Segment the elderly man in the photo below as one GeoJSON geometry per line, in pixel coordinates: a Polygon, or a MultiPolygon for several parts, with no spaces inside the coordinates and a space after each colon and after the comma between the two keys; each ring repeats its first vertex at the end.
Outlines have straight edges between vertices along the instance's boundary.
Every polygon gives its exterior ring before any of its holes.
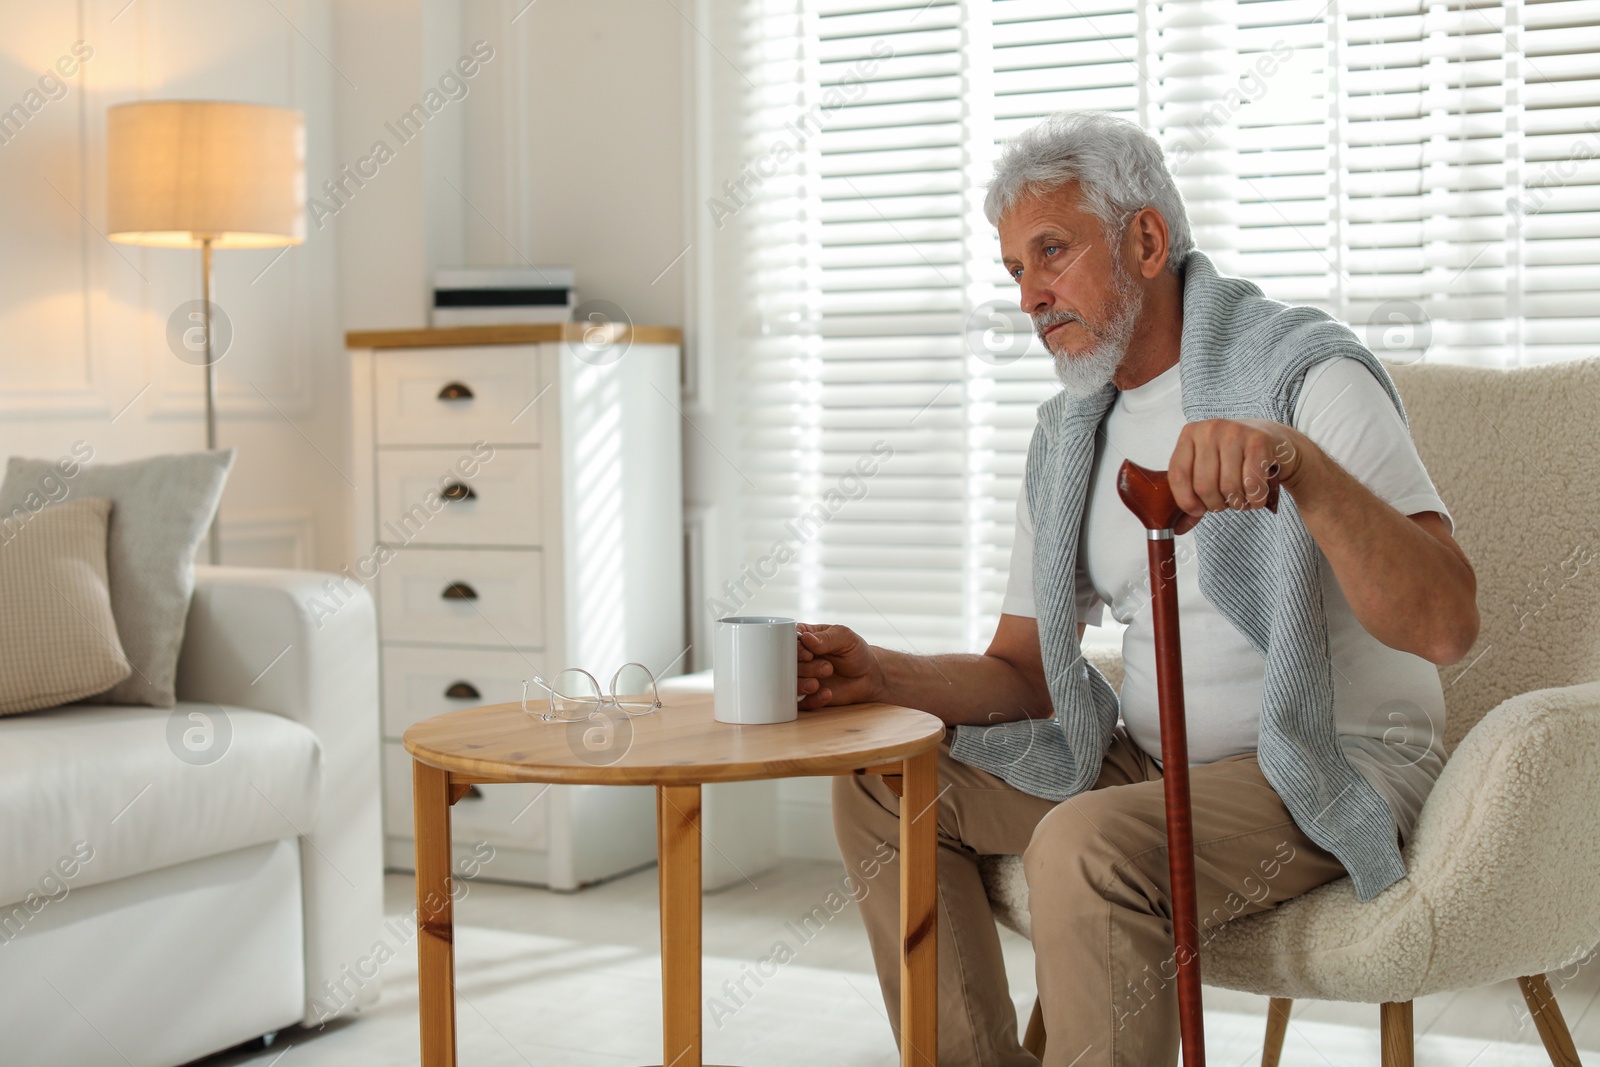
{"type": "MultiPolygon", "coordinates": [[[[801,626],[801,708],[879,700],[927,710],[950,725],[938,771],[940,1063],[1017,1066],[1036,1062],[1020,1045],[996,930],[975,862],[983,854],[1023,854],[1029,887],[1038,984],[1051,1067],[1175,1065],[1179,1048],[1153,643],[1144,531],[1116,496],[1115,474],[1123,459],[1168,471],[1179,506],[1205,521],[1177,539],[1201,944],[1218,923],[1268,909],[1346,873],[1364,901],[1406,875],[1400,850],[1442,765],[1443,697],[1435,666],[1458,661],[1476,638],[1475,574],[1451,535],[1451,521],[1411,443],[1400,400],[1382,365],[1348,330],[1317,310],[1269,301],[1252,283],[1221,275],[1192,242],[1184,205],[1154,140],[1134,124],[1099,113],[1055,115],[1007,146],[988,191],[985,213],[998,230],[1003,258],[1064,388],[1037,410],[1001,619],[987,652],[921,657],[871,646],[844,626],[801,626]],[[1082,633],[1106,611],[1125,626],[1121,698],[1081,654],[1082,633]],[[1276,515],[1262,508],[1269,476],[1285,490],[1276,515]]],[[[875,777],[835,780],[836,839],[852,867],[898,836],[898,799],[875,777]]],[[[890,1018],[898,1008],[896,899],[871,893],[861,905],[890,1018]]]]}

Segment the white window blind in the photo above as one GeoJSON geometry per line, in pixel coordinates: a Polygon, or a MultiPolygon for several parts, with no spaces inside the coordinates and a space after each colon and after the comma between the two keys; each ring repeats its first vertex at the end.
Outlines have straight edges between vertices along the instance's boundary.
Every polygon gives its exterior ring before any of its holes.
{"type": "Polygon", "coordinates": [[[714,127],[743,169],[717,175],[709,212],[737,236],[716,246],[743,282],[737,331],[745,557],[753,575],[722,607],[763,606],[854,626],[875,641],[923,652],[981,649],[993,632],[1008,565],[1012,517],[1036,406],[1056,389],[1047,356],[1020,319],[980,202],[999,143],[1057,109],[1098,108],[1134,117],[1163,141],[1188,204],[1198,247],[1279,299],[1323,305],[1391,360],[1439,359],[1505,366],[1600,353],[1600,1],[1234,0],[965,0],[745,0],[719,60],[739,73],[715,84],[738,97],[737,120],[714,127]]]}

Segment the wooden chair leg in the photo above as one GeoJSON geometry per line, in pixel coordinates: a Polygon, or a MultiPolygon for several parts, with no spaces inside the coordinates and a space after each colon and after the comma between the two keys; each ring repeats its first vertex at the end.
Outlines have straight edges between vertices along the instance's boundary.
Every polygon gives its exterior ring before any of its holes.
{"type": "Polygon", "coordinates": [[[1380,1005],[1381,1040],[1381,1067],[1414,1067],[1413,1001],[1387,1002],[1380,1005]]]}
{"type": "Polygon", "coordinates": [[[1553,1067],[1582,1067],[1575,1045],[1544,973],[1519,978],[1518,983],[1553,1067]]]}
{"type": "Polygon", "coordinates": [[[1032,1012],[1022,1042],[1022,1047],[1037,1058],[1043,1059],[1046,1036],[1042,1015],[1042,1005],[1036,996],[1032,1012]]]}
{"type": "Polygon", "coordinates": [[[1261,1063],[1262,1067],[1278,1067],[1281,1055],[1293,1002],[1292,998],[1282,998],[1272,997],[1269,1003],[1263,1052],[1261,1063]]]}

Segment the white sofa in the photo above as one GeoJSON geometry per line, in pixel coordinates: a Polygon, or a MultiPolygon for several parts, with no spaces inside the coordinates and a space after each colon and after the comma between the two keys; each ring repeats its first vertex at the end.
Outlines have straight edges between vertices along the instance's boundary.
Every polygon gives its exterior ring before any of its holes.
{"type": "Polygon", "coordinates": [[[330,576],[293,571],[200,566],[179,665],[177,709],[84,705],[0,718],[0,903],[0,987],[0,1061],[10,1067],[169,1067],[301,1022],[312,1026],[375,1001],[381,978],[370,959],[383,922],[376,637],[373,603],[363,593],[330,617],[314,618],[307,604],[330,576]]]}

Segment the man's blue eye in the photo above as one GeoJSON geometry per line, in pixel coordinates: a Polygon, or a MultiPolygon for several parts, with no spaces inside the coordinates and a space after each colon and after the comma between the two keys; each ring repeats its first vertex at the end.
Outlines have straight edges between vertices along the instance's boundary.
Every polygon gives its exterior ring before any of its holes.
{"type": "Polygon", "coordinates": [[[1054,254],[1054,250],[1059,250],[1061,246],[1052,244],[1054,245],[1050,245],[1044,246],[1044,250],[1047,255],[1054,254]]]}

